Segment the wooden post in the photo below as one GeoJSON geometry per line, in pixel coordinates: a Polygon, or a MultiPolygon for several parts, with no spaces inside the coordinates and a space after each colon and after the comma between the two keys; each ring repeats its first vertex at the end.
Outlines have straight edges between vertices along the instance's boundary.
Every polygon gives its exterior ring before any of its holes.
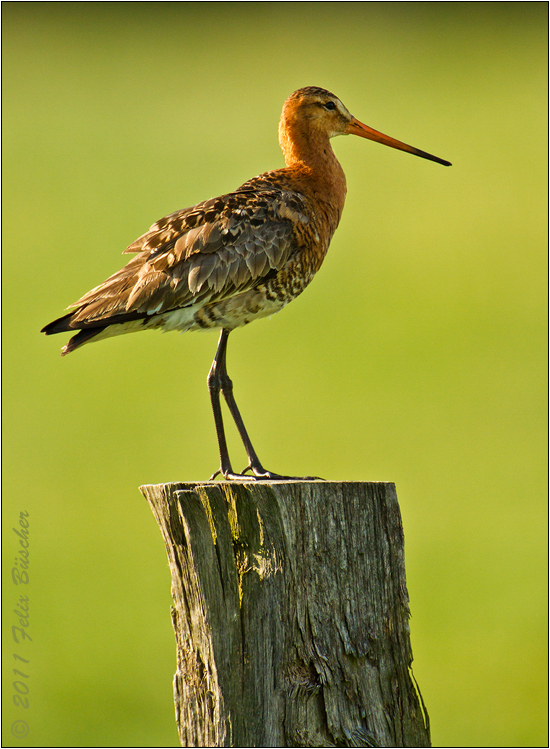
{"type": "Polygon", "coordinates": [[[409,610],[404,567],[404,539],[396,493],[393,483],[291,481],[277,482],[171,484],[140,487],[152,509],[165,540],[172,577],[172,616],[177,642],[177,669],[174,680],[176,716],[181,744],[187,747],[430,747],[428,717],[410,670],[412,658],[408,626],[409,610]]]}

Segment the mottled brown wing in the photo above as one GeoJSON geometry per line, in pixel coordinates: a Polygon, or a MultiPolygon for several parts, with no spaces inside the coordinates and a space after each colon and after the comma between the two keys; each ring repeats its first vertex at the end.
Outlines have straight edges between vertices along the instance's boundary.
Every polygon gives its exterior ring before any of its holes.
{"type": "Polygon", "coordinates": [[[155,223],[149,231],[128,247],[126,251],[140,253],[123,268],[71,306],[79,308],[71,317],[71,328],[124,321],[125,317],[131,318],[162,313],[193,304],[214,302],[253,287],[282,268],[298,247],[294,230],[295,223],[308,223],[306,215],[300,210],[302,198],[297,194],[277,189],[253,190],[244,186],[240,190],[172,214],[155,223]]]}

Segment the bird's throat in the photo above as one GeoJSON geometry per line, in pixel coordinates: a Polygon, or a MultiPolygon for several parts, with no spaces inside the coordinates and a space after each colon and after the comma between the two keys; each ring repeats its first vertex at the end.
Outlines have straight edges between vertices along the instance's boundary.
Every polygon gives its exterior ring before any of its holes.
{"type": "Polygon", "coordinates": [[[294,179],[303,193],[322,203],[330,205],[337,214],[338,221],[344,205],[347,188],[344,172],[331,146],[330,139],[326,133],[315,130],[305,131],[292,123],[281,121],[279,133],[279,142],[284,155],[287,168],[292,171],[294,179]]]}

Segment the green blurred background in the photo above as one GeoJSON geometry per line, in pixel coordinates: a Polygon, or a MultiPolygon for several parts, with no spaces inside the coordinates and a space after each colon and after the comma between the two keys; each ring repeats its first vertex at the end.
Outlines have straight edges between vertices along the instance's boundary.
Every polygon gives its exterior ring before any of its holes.
{"type": "MultiPolygon", "coordinates": [[[[4,79],[4,561],[5,585],[4,746],[178,746],[171,699],[176,650],[169,617],[170,583],[163,543],[139,484],[206,479],[219,463],[205,379],[217,344],[215,333],[126,336],[86,347],[63,360],[58,355],[66,337],[44,338],[38,330],[127,261],[120,252],[158,217],[235,188],[253,175],[282,165],[276,126],[284,98],[300,86],[317,85],[333,90],[360,121],[454,163],[450,169],[354,137],[337,139],[333,145],[348,177],[348,203],[323,268],[307,291],[283,312],[231,335],[228,364],[246,423],[263,463],[273,471],[338,480],[396,481],[404,521],[415,672],[431,717],[434,747],[546,746],[546,79],[547,3],[3,3],[4,79]],[[32,643],[16,648],[11,638],[12,612],[20,590],[10,580],[17,539],[11,530],[21,509],[30,513],[32,643]],[[30,708],[24,711],[13,704],[13,651],[30,660],[30,708]],[[14,740],[9,726],[22,717],[31,727],[26,739],[14,740]]],[[[231,435],[236,468],[246,465],[237,437],[231,435]]]]}

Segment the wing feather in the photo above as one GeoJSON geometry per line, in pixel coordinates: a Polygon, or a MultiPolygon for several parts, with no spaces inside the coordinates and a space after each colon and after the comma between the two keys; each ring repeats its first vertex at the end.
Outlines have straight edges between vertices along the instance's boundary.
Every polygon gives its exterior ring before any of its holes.
{"type": "Polygon", "coordinates": [[[302,196],[271,186],[253,191],[245,185],[236,192],[198,204],[192,208],[170,214],[152,225],[149,231],[130,245],[125,252],[138,253],[126,266],[86,294],[72,306],[77,308],[70,323],[74,328],[109,323],[110,318],[129,316],[158,314],[197,303],[215,302],[256,286],[269,275],[280,270],[300,247],[296,224],[308,222],[302,196]]]}

